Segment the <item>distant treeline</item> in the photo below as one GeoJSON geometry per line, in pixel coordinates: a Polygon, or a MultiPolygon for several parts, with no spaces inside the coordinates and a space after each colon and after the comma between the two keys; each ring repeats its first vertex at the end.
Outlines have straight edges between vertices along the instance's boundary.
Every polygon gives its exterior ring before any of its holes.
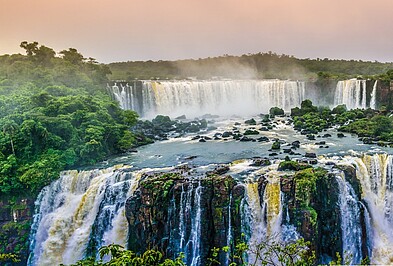
{"type": "Polygon", "coordinates": [[[335,60],[326,58],[322,59],[298,59],[293,56],[276,54],[276,53],[269,52],[267,53],[248,54],[240,56],[225,55],[217,57],[193,60],[194,59],[173,61],[133,61],[113,63],[108,65],[112,73],[109,77],[113,80],[158,79],[173,79],[196,78],[200,79],[221,78],[243,78],[268,79],[272,78],[285,79],[290,79],[315,80],[320,78],[337,79],[345,79],[358,77],[387,80],[393,79],[393,63],[386,63],[355,60],[335,60]]]}

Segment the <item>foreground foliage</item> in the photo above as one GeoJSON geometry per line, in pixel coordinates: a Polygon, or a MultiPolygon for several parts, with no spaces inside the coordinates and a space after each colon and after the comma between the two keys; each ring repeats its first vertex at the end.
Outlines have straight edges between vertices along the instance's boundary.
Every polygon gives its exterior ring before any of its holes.
{"type": "Polygon", "coordinates": [[[164,258],[162,252],[155,250],[148,250],[140,255],[137,254],[132,251],[124,249],[125,248],[121,246],[116,244],[113,244],[100,248],[99,253],[99,259],[97,260],[94,258],[89,258],[79,261],[71,266],[97,266],[101,265],[106,266],[117,266],[124,265],[143,266],[147,265],[156,266],[183,266],[186,264],[181,260],[185,257],[182,254],[174,260],[164,258]]]}
{"type": "MultiPolygon", "coordinates": [[[[246,243],[242,242],[236,245],[235,250],[231,251],[229,247],[215,248],[211,249],[211,255],[208,259],[207,265],[212,266],[221,265],[218,259],[220,251],[226,253],[231,266],[260,265],[286,265],[290,266],[311,265],[315,265],[315,254],[309,248],[310,243],[300,239],[294,242],[285,244],[277,240],[279,236],[275,235],[262,241],[254,247],[249,247],[246,243]],[[247,255],[251,255],[254,257],[247,262],[247,255]]],[[[144,265],[155,266],[182,266],[186,264],[182,261],[185,255],[181,254],[174,260],[164,258],[162,252],[155,250],[148,250],[142,254],[137,254],[130,250],[126,250],[121,245],[112,244],[99,249],[99,259],[89,258],[80,261],[70,266],[98,266],[102,265],[107,266],[127,265],[140,266],[144,265]]]]}

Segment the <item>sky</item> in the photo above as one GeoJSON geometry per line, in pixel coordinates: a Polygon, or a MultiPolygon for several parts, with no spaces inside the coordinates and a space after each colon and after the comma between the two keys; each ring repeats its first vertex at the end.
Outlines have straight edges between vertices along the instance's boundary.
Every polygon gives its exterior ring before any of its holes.
{"type": "Polygon", "coordinates": [[[0,0],[0,54],[24,53],[19,44],[23,41],[36,41],[57,51],[74,47],[86,57],[92,57],[103,63],[126,61],[149,60],[169,60],[212,57],[226,54],[235,55],[272,51],[281,54],[287,54],[302,58],[330,58],[393,62],[393,0],[0,0]]]}

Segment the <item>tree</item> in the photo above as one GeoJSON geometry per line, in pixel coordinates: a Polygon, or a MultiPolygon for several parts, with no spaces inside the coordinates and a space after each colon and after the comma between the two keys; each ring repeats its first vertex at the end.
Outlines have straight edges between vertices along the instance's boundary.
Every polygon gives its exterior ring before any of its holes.
{"type": "Polygon", "coordinates": [[[70,48],[67,50],[63,50],[58,53],[61,54],[63,59],[75,65],[83,64],[82,63],[84,59],[85,59],[82,54],[77,51],[78,50],[74,48],[70,48]]]}
{"type": "Polygon", "coordinates": [[[156,250],[146,250],[143,254],[139,255],[129,250],[125,250],[121,245],[113,244],[109,244],[111,245],[101,247],[99,251],[99,258],[98,262],[95,258],[89,258],[79,261],[71,266],[118,266],[122,265],[145,266],[186,266],[182,259],[185,257],[181,254],[174,260],[164,258],[162,253],[156,250]],[[103,262],[104,257],[105,258],[110,261],[107,262],[103,262]]]}
{"type": "Polygon", "coordinates": [[[2,127],[2,131],[4,135],[8,135],[10,139],[10,142],[13,155],[15,155],[15,150],[14,145],[13,138],[18,126],[17,125],[13,120],[6,120],[2,127]]]}
{"type": "Polygon", "coordinates": [[[38,49],[38,42],[36,42],[28,43],[27,41],[23,41],[22,43],[21,41],[20,47],[25,49],[26,50],[26,54],[29,56],[31,56],[35,55],[38,49]]]}

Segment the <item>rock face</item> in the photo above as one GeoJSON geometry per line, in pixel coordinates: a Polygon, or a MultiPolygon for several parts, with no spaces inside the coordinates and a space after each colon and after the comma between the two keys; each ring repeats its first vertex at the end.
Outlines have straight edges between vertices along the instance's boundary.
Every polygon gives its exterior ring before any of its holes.
{"type": "Polygon", "coordinates": [[[0,253],[15,253],[19,255],[21,260],[20,264],[12,264],[15,265],[26,265],[28,255],[30,226],[33,214],[34,200],[29,198],[20,198],[15,200],[0,200],[0,253]]]}
{"type": "MultiPolygon", "coordinates": [[[[181,251],[189,256],[185,258],[187,265],[191,264],[193,259],[198,258],[201,265],[205,265],[213,247],[235,246],[242,237],[242,210],[241,203],[246,197],[246,189],[244,185],[237,182],[230,176],[225,176],[227,168],[221,167],[226,171],[212,171],[207,175],[200,178],[191,178],[179,172],[146,175],[140,183],[138,191],[126,201],[126,216],[129,223],[129,249],[140,252],[150,248],[157,248],[165,252],[165,256],[176,257],[181,251]]],[[[342,238],[340,225],[339,188],[335,175],[323,170],[306,166],[290,170],[294,171],[280,177],[280,188],[283,195],[283,223],[288,221],[295,226],[302,237],[311,242],[313,251],[315,250],[318,258],[327,257],[334,257],[336,253],[342,251],[342,238]]],[[[258,180],[258,192],[260,200],[264,198],[264,192],[269,181],[262,175],[258,180]]],[[[219,259],[223,264],[227,258],[225,254],[220,254],[219,259]]]]}
{"type": "MultiPolygon", "coordinates": [[[[168,257],[176,257],[181,251],[189,255],[185,258],[188,264],[197,258],[201,263],[201,265],[205,265],[213,247],[234,246],[241,236],[240,203],[244,196],[244,187],[237,185],[232,177],[212,175],[201,179],[188,179],[177,173],[170,173],[146,178],[140,183],[140,187],[136,194],[128,199],[126,203],[126,214],[129,224],[129,249],[137,251],[142,251],[146,249],[155,247],[165,252],[168,257]]],[[[225,262],[225,254],[220,254],[219,258],[221,262],[225,262]]]]}

